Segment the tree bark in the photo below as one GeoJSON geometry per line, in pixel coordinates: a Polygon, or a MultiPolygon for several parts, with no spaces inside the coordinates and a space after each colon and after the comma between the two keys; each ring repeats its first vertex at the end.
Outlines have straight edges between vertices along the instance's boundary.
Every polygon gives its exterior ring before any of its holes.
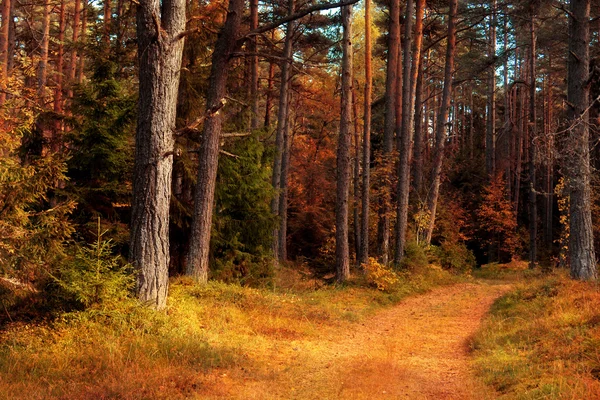
{"type": "Polygon", "coordinates": [[[73,98],[73,86],[75,81],[78,53],[77,49],[79,37],[79,29],[81,13],[81,0],[75,0],[72,31],[72,44],[71,56],[68,73],[68,98],[73,98]]]}
{"type": "Polygon", "coordinates": [[[279,191],[279,208],[278,212],[280,220],[279,222],[278,241],[279,250],[278,248],[279,261],[283,263],[287,261],[287,223],[289,174],[292,140],[290,136],[290,125],[292,124],[290,116],[290,108],[292,93],[291,89],[286,92],[288,97],[287,101],[285,123],[283,134],[282,161],[281,166],[281,175],[279,191]]]}
{"type": "Polygon", "coordinates": [[[50,0],[45,0],[44,9],[42,31],[42,36],[40,48],[40,60],[38,65],[37,86],[37,94],[42,104],[45,103],[45,91],[47,83],[48,58],[49,44],[50,19],[51,5],[50,0]]]}
{"type": "Polygon", "coordinates": [[[530,135],[529,152],[529,221],[530,240],[529,267],[531,270],[535,267],[537,255],[537,211],[536,186],[536,167],[535,163],[536,155],[537,124],[536,111],[536,42],[535,19],[534,12],[532,8],[530,19],[530,38],[529,75],[530,79],[529,84],[529,131],[530,135]]]}
{"type": "Polygon", "coordinates": [[[452,75],[454,67],[454,60],[456,44],[456,19],[458,0],[450,0],[446,56],[444,76],[444,85],[436,129],[436,143],[434,164],[432,178],[431,193],[428,204],[430,219],[426,237],[426,242],[430,245],[435,224],[436,213],[444,154],[444,150],[446,138],[446,131],[452,86],[452,75]]]}
{"type": "Polygon", "coordinates": [[[2,3],[2,20],[0,42],[0,83],[0,106],[3,105],[6,99],[5,89],[6,90],[8,75],[9,53],[9,48],[10,26],[13,19],[11,11],[11,0],[4,0],[2,3]]]}
{"type": "Polygon", "coordinates": [[[364,105],[364,119],[363,152],[362,190],[361,219],[361,247],[359,265],[368,262],[369,250],[369,223],[370,201],[370,186],[371,126],[372,79],[372,68],[371,59],[372,55],[371,32],[371,0],[365,0],[365,72],[364,105]]]}
{"type": "MultiPolygon", "coordinates": [[[[390,8],[390,21],[388,47],[388,54],[386,78],[384,130],[383,160],[384,168],[389,171],[389,165],[392,161],[391,154],[393,150],[396,115],[397,88],[400,35],[400,6],[399,1],[392,1],[390,8]]],[[[389,222],[390,196],[387,190],[380,200],[380,208],[378,226],[378,253],[382,263],[388,264],[389,249],[390,221],[389,222]]]]}
{"type": "MultiPolygon", "coordinates": [[[[82,0],[82,9],[81,34],[80,41],[84,43],[86,39],[87,27],[87,7],[88,5],[87,0],[82,0]]],[[[77,83],[82,84],[85,73],[85,56],[79,57],[79,62],[77,74],[77,83]]],[[[139,50],[139,44],[138,47],[139,50]]]]}
{"type": "Polygon", "coordinates": [[[589,123],[589,87],[588,83],[589,69],[589,51],[590,37],[589,32],[590,0],[570,0],[569,37],[567,111],[567,117],[570,124],[568,132],[568,142],[571,146],[563,156],[566,161],[566,173],[568,177],[570,201],[570,226],[569,247],[571,266],[571,275],[574,279],[587,280],[597,280],[597,273],[591,213],[590,186],[589,123]]]}
{"type": "Polygon", "coordinates": [[[133,183],[130,253],[129,257],[138,274],[136,290],[140,300],[158,309],[165,308],[168,290],[169,241],[169,212],[171,193],[171,182],[177,97],[184,40],[177,36],[185,29],[186,19],[185,0],[141,0],[138,6],[137,23],[139,78],[138,122],[137,126],[133,183]]]}
{"type": "Polygon", "coordinates": [[[340,130],[337,153],[337,177],[336,200],[336,281],[345,282],[349,277],[349,258],[348,223],[349,210],[348,203],[350,179],[350,152],[352,121],[352,70],[353,66],[352,59],[352,5],[342,7],[342,22],[343,30],[342,49],[343,53],[342,60],[342,84],[340,130]]]}
{"type": "MultiPolygon", "coordinates": [[[[485,146],[486,164],[486,171],[489,177],[493,177],[496,167],[496,103],[495,98],[496,80],[495,61],[490,68],[488,79],[487,108],[487,118],[485,146]]],[[[489,27],[490,36],[489,37],[489,57],[492,62],[495,58],[496,46],[496,0],[492,0],[492,4],[491,17],[489,27]]]]}
{"type": "Polygon", "coordinates": [[[187,257],[186,274],[192,277],[199,282],[205,283],[208,279],[210,243],[215,190],[221,130],[222,130],[222,117],[219,111],[223,106],[231,55],[235,49],[243,12],[244,0],[230,0],[228,11],[225,23],[219,34],[212,57],[212,63],[206,105],[206,112],[200,146],[198,172],[195,190],[195,202],[190,241],[190,249],[187,257]]]}
{"type": "Polygon", "coordinates": [[[399,161],[398,165],[398,185],[397,192],[398,198],[396,232],[396,245],[394,263],[398,266],[403,257],[406,243],[406,233],[408,225],[408,215],[410,184],[410,170],[412,154],[414,103],[414,95],[418,78],[421,53],[424,6],[424,0],[417,0],[415,39],[411,65],[411,50],[413,45],[412,34],[412,22],[415,11],[414,0],[408,0],[406,4],[406,13],[404,29],[403,93],[402,109],[402,118],[399,161]]]}
{"type": "MultiPolygon", "coordinates": [[[[272,212],[275,216],[279,216],[279,204],[280,198],[279,194],[281,183],[282,164],[284,149],[284,138],[289,105],[288,101],[289,97],[288,95],[290,75],[290,69],[292,61],[292,54],[294,27],[294,22],[289,22],[287,26],[281,70],[281,78],[279,98],[279,103],[277,127],[275,142],[275,151],[272,180],[272,185],[276,192],[271,203],[271,208],[272,212]]],[[[275,228],[273,234],[273,244],[272,248],[274,260],[280,260],[279,247],[279,228],[275,228]]],[[[288,15],[294,14],[295,0],[288,0],[288,15]]]]}
{"type": "MultiPolygon", "coordinates": [[[[419,200],[421,197],[423,178],[423,154],[422,156],[424,142],[423,121],[424,116],[423,107],[423,87],[424,77],[423,58],[420,56],[418,66],[418,72],[415,91],[414,130],[413,166],[413,183],[412,181],[414,193],[419,200]]],[[[420,32],[422,37],[422,27],[420,32]]]]}
{"type": "MultiPolygon", "coordinates": [[[[259,70],[259,61],[257,53],[258,50],[257,45],[257,37],[255,36],[250,39],[250,51],[252,55],[250,59],[251,67],[250,87],[251,117],[251,122],[250,126],[252,130],[258,129],[258,124],[259,118],[258,114],[259,110],[258,94],[259,70]]],[[[258,29],[258,0],[250,0],[250,30],[258,29]]]]}

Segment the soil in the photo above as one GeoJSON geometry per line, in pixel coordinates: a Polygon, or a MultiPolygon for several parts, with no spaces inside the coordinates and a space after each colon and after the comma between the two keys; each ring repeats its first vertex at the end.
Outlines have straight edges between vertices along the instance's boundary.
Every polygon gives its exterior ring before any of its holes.
{"type": "Polygon", "coordinates": [[[483,283],[465,283],[435,289],[425,294],[408,298],[397,305],[358,323],[341,326],[337,329],[325,329],[308,339],[288,340],[284,346],[276,346],[260,357],[261,361],[254,370],[228,371],[214,378],[213,384],[222,389],[221,393],[202,397],[253,399],[425,399],[479,400],[496,398],[495,394],[475,377],[470,364],[470,341],[494,300],[510,289],[508,285],[490,285],[483,283]]]}

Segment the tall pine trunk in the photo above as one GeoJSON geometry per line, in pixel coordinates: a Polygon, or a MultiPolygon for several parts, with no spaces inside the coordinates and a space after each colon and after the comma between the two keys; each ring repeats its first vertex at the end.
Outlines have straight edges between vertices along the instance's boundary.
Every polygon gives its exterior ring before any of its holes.
{"type": "Polygon", "coordinates": [[[8,77],[9,51],[9,46],[10,26],[12,21],[11,6],[11,0],[3,0],[1,12],[2,12],[2,24],[0,28],[0,95],[0,106],[6,101],[6,87],[8,77]]]}
{"type": "MultiPolygon", "coordinates": [[[[281,183],[282,165],[284,153],[284,139],[287,120],[288,116],[289,101],[289,88],[290,72],[292,60],[292,54],[294,27],[295,23],[289,22],[287,26],[281,70],[281,77],[279,99],[279,104],[276,135],[275,142],[275,153],[273,165],[272,185],[276,192],[271,203],[271,210],[274,215],[280,217],[279,212],[280,192],[281,183]]],[[[279,247],[279,227],[274,229],[272,251],[275,260],[280,260],[279,247]]],[[[295,0],[288,0],[288,15],[293,15],[295,4],[295,0]]]]}
{"type": "Polygon", "coordinates": [[[186,274],[203,283],[208,280],[210,243],[215,190],[222,123],[222,113],[218,111],[223,107],[231,55],[236,47],[236,42],[240,27],[244,4],[244,0],[230,0],[226,20],[215,45],[212,57],[212,62],[206,105],[206,112],[200,146],[198,172],[195,190],[195,202],[190,241],[190,249],[187,257],[186,274]]]}
{"type": "Polygon", "coordinates": [[[485,146],[486,170],[489,177],[494,176],[496,165],[496,103],[495,99],[496,79],[495,63],[496,41],[496,0],[492,0],[492,12],[489,27],[489,57],[491,62],[488,79],[487,108],[487,118],[485,146]]]}
{"type": "Polygon", "coordinates": [[[338,282],[345,282],[349,277],[349,251],[348,228],[349,204],[348,204],[350,180],[350,154],[352,119],[352,42],[352,5],[342,7],[342,22],[343,30],[342,49],[343,53],[342,60],[342,84],[340,130],[338,142],[337,157],[336,217],[336,278],[338,282]]]}
{"type": "Polygon", "coordinates": [[[533,269],[535,267],[537,254],[537,211],[536,186],[536,150],[537,128],[536,105],[536,37],[534,12],[532,8],[530,19],[530,43],[529,66],[529,129],[530,136],[529,151],[529,222],[530,240],[529,263],[529,268],[533,269]]]}
{"type": "MultiPolygon", "coordinates": [[[[400,29],[400,6],[399,1],[392,1],[390,8],[390,21],[388,47],[388,54],[386,78],[385,106],[384,129],[383,160],[383,166],[387,173],[390,169],[391,163],[391,154],[393,150],[396,115],[397,87],[399,55],[400,29]]],[[[389,248],[390,224],[389,213],[391,198],[388,190],[382,190],[383,194],[379,200],[380,204],[378,227],[378,254],[383,264],[388,264],[389,248]]]]}
{"type": "Polygon", "coordinates": [[[178,36],[184,31],[186,22],[185,0],[162,0],[162,4],[157,0],[141,0],[138,6],[137,17],[137,27],[139,70],[139,92],[133,187],[130,252],[129,258],[137,271],[138,277],[136,286],[138,298],[158,309],[165,308],[168,289],[169,242],[169,211],[171,195],[171,184],[177,96],[184,39],[178,36]]]}
{"type": "Polygon", "coordinates": [[[370,194],[371,132],[371,112],[372,90],[372,68],[371,59],[372,55],[371,32],[371,0],[365,0],[365,72],[364,105],[364,122],[363,149],[362,192],[361,217],[361,245],[359,265],[367,262],[369,254],[369,228],[370,194]]]}
{"type": "Polygon", "coordinates": [[[567,114],[570,125],[568,132],[568,147],[563,155],[566,162],[566,174],[568,178],[570,201],[570,226],[569,247],[571,266],[571,276],[576,279],[587,280],[597,280],[596,260],[595,256],[591,212],[590,187],[589,121],[589,87],[588,83],[589,69],[589,51],[590,37],[589,32],[590,0],[570,0],[569,36],[567,114]]]}
{"type": "Polygon", "coordinates": [[[456,17],[458,0],[450,0],[448,26],[447,45],[444,75],[444,85],[436,129],[436,141],[432,181],[428,206],[430,215],[430,219],[426,237],[426,242],[430,245],[435,224],[436,212],[439,194],[446,136],[446,132],[450,102],[450,97],[452,90],[452,75],[454,67],[454,60],[456,44],[456,17]]]}

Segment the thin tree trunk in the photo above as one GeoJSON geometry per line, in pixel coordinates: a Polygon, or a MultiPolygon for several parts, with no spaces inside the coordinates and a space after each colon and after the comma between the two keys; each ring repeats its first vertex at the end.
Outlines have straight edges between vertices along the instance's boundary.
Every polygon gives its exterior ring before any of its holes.
{"type": "MultiPolygon", "coordinates": [[[[61,0],[60,6],[59,17],[58,49],[55,76],[56,84],[54,98],[54,111],[57,116],[60,116],[63,112],[63,86],[64,64],[64,37],[66,20],[65,9],[65,1],[61,0]]],[[[54,152],[59,151],[62,131],[62,120],[57,120],[54,128],[52,142],[52,148],[54,152]]]]}
{"type": "Polygon", "coordinates": [[[49,42],[50,20],[51,5],[50,0],[45,0],[44,9],[42,31],[42,36],[40,48],[40,60],[38,65],[37,86],[37,95],[43,105],[45,102],[45,91],[47,83],[49,42]]]}
{"type": "Polygon", "coordinates": [[[273,93],[273,84],[275,69],[275,63],[269,60],[269,65],[266,100],[265,107],[264,127],[268,129],[271,123],[271,112],[273,93]]]}
{"type": "Polygon", "coordinates": [[[456,44],[456,19],[458,0],[450,0],[449,10],[448,29],[446,58],[444,76],[444,85],[437,124],[435,156],[432,179],[431,192],[428,204],[430,219],[426,237],[426,242],[430,245],[435,224],[436,212],[439,194],[445,143],[446,139],[446,131],[452,86],[452,75],[454,67],[454,60],[456,44]]]}
{"type": "Polygon", "coordinates": [[[353,134],[354,140],[353,191],[353,223],[355,258],[356,262],[360,261],[361,241],[360,216],[360,176],[360,131],[358,113],[358,106],[356,92],[358,86],[358,82],[353,82],[356,84],[352,86],[352,102],[354,126],[353,134]]]}
{"type": "MultiPolygon", "coordinates": [[[[485,147],[486,161],[486,171],[489,177],[494,176],[496,165],[496,136],[495,129],[496,113],[495,90],[496,83],[495,62],[490,67],[488,80],[487,107],[486,145],[485,147]]],[[[496,45],[496,0],[492,0],[492,13],[489,28],[490,37],[489,38],[489,56],[492,61],[495,59],[496,45]]]]}
{"type": "Polygon", "coordinates": [[[291,125],[290,108],[292,91],[288,89],[287,93],[288,97],[286,111],[287,111],[284,123],[282,158],[281,171],[281,175],[279,191],[279,208],[278,212],[280,220],[278,235],[279,233],[278,242],[279,247],[278,252],[280,262],[287,262],[287,221],[288,199],[288,183],[290,159],[291,154],[290,154],[292,142],[290,135],[290,123],[291,125]]]}
{"type": "Polygon", "coordinates": [[[372,79],[372,68],[371,59],[372,55],[371,32],[371,0],[365,0],[365,73],[364,116],[363,156],[362,187],[361,234],[361,247],[359,265],[368,262],[369,250],[369,233],[370,191],[370,180],[371,124],[372,79]]]}
{"type": "MultiPolygon", "coordinates": [[[[251,67],[250,87],[251,115],[251,129],[255,131],[258,127],[258,114],[259,110],[258,93],[258,89],[259,75],[258,71],[259,67],[259,61],[257,53],[258,50],[257,45],[257,37],[253,36],[250,40],[250,51],[252,54],[250,59],[251,67]]],[[[258,0],[250,0],[250,30],[258,29],[258,0]]]]}
{"type": "Polygon", "coordinates": [[[112,11],[111,0],[104,0],[104,17],[103,21],[104,25],[103,30],[103,36],[102,36],[105,48],[104,50],[108,53],[110,50],[110,40],[112,15],[112,11]]]}
{"type": "Polygon", "coordinates": [[[424,6],[424,0],[418,0],[416,8],[415,42],[413,50],[412,31],[412,23],[415,6],[413,0],[408,0],[406,4],[406,13],[404,29],[403,92],[404,90],[402,109],[401,142],[399,158],[398,177],[398,188],[397,193],[398,197],[396,231],[396,245],[394,262],[397,266],[403,257],[406,243],[406,233],[408,225],[408,215],[410,184],[410,170],[412,154],[413,126],[414,107],[415,103],[414,98],[418,78],[421,53],[424,6]],[[411,49],[413,52],[411,65],[411,49]]]}
{"type": "Polygon", "coordinates": [[[72,42],[73,44],[71,52],[71,56],[68,73],[68,98],[73,98],[73,84],[75,83],[75,79],[78,53],[77,49],[79,37],[79,28],[81,12],[81,0],[75,0],[72,31],[72,42]]]}
{"type": "Polygon", "coordinates": [[[244,4],[244,0],[230,0],[226,21],[217,40],[212,57],[212,63],[206,102],[207,108],[200,145],[198,174],[195,191],[195,202],[190,241],[190,248],[187,259],[186,274],[203,283],[208,280],[210,242],[216,180],[218,165],[219,145],[222,126],[222,115],[219,111],[224,105],[223,100],[226,90],[226,85],[230,63],[231,54],[236,47],[236,42],[240,27],[244,4]]]}
{"type": "Polygon", "coordinates": [[[536,43],[535,18],[532,10],[530,22],[530,42],[529,75],[530,79],[529,84],[530,95],[529,96],[529,130],[530,134],[529,153],[529,177],[530,181],[529,196],[530,247],[529,258],[529,268],[532,269],[535,267],[537,255],[537,202],[535,189],[536,185],[536,168],[535,164],[536,154],[537,125],[536,116],[536,43]]]}
{"type": "MultiPolygon", "coordinates": [[[[81,31],[81,35],[80,42],[84,43],[86,41],[87,33],[87,7],[88,5],[87,0],[82,0],[82,14],[81,31]]],[[[77,83],[82,84],[85,73],[85,58],[82,54],[79,58],[79,64],[77,74],[77,83]]]]}
{"type": "Polygon", "coordinates": [[[186,22],[185,0],[162,0],[162,11],[159,0],[142,0],[138,6],[137,21],[139,76],[138,123],[137,127],[133,187],[130,251],[129,259],[138,272],[137,287],[137,295],[140,300],[162,310],[166,305],[168,286],[169,244],[169,212],[170,204],[175,122],[177,97],[184,40],[177,36],[184,31],[186,22]]]}
{"type": "MultiPolygon", "coordinates": [[[[288,22],[284,46],[283,60],[281,67],[281,75],[277,129],[275,143],[275,154],[273,167],[272,184],[276,192],[271,203],[271,208],[273,215],[279,216],[279,193],[281,182],[282,156],[283,158],[285,128],[288,114],[288,93],[290,74],[290,69],[292,61],[292,52],[294,28],[294,22],[288,22]]],[[[279,249],[279,228],[275,228],[273,234],[273,243],[272,248],[274,260],[280,260],[279,249]]],[[[288,0],[288,15],[293,15],[295,4],[294,0],[288,0]]]]}
{"type": "Polygon", "coordinates": [[[415,94],[414,127],[414,138],[413,161],[413,189],[418,199],[420,199],[422,194],[423,172],[423,155],[422,155],[424,143],[423,120],[423,93],[424,71],[424,63],[422,57],[420,57],[418,65],[418,74],[416,82],[415,94]]]}
{"type": "Polygon", "coordinates": [[[588,82],[589,70],[589,51],[590,37],[589,32],[590,0],[570,0],[568,69],[567,117],[570,124],[568,133],[570,146],[567,150],[568,154],[563,155],[566,160],[566,173],[568,177],[570,201],[570,226],[569,247],[571,266],[571,275],[574,279],[587,280],[597,280],[596,260],[595,256],[591,212],[590,187],[589,122],[589,86],[588,82]]]}
{"type": "Polygon", "coordinates": [[[0,43],[0,96],[0,106],[3,105],[6,99],[6,91],[8,75],[8,67],[10,54],[9,53],[9,48],[10,26],[13,19],[11,11],[11,0],[3,0],[2,5],[2,19],[0,43]]]}
{"type": "MultiPolygon", "coordinates": [[[[400,6],[399,1],[392,1],[390,8],[390,22],[388,46],[388,54],[386,78],[385,107],[384,130],[383,161],[385,171],[390,170],[391,159],[394,143],[394,134],[396,123],[396,103],[397,99],[399,51],[400,39],[400,6]]],[[[380,203],[380,208],[378,226],[378,253],[382,263],[388,264],[390,227],[389,212],[391,205],[391,200],[388,190],[383,190],[384,195],[379,199],[380,203]]]]}
{"type": "Polygon", "coordinates": [[[343,53],[342,60],[342,85],[340,130],[337,153],[337,176],[336,199],[336,281],[345,282],[349,277],[349,267],[348,218],[349,214],[348,205],[350,178],[350,153],[352,122],[352,70],[353,66],[352,59],[352,5],[342,7],[342,22],[343,30],[342,49],[343,53]]]}

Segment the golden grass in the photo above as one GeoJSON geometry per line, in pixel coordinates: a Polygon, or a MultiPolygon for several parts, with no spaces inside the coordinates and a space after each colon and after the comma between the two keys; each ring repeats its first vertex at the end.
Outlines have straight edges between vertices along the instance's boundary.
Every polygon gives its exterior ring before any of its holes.
{"type": "MultiPolygon", "coordinates": [[[[301,343],[306,343],[323,335],[333,335],[349,331],[377,309],[397,302],[406,295],[424,291],[437,285],[455,282],[456,278],[438,269],[428,269],[425,273],[414,277],[404,276],[394,292],[384,293],[367,287],[358,279],[345,286],[323,286],[320,282],[291,270],[280,271],[288,278],[278,279],[277,289],[254,289],[214,282],[201,287],[186,279],[177,279],[172,282],[167,313],[156,313],[129,301],[112,310],[91,310],[66,314],[50,323],[26,324],[13,324],[0,334],[0,398],[13,399],[100,399],[104,398],[135,399],[222,398],[243,397],[244,393],[239,391],[241,382],[246,382],[246,390],[254,384],[253,393],[260,398],[273,388],[274,382],[280,382],[287,364],[279,363],[280,358],[301,364],[308,357],[319,352],[319,346],[298,351],[301,343]]],[[[289,382],[292,387],[302,382],[289,382]]]]}
{"type": "Polygon", "coordinates": [[[476,369],[485,381],[500,392],[500,398],[515,399],[600,399],[600,293],[596,284],[572,281],[563,270],[547,277],[530,271],[525,275],[529,278],[518,285],[516,290],[499,299],[493,307],[491,315],[473,342],[476,369]]]}

